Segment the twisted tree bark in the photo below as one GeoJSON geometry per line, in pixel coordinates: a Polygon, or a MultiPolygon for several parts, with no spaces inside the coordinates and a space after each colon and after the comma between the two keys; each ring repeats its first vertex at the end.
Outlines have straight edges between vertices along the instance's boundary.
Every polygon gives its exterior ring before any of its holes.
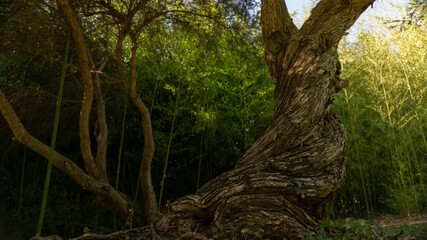
{"type": "Polygon", "coordinates": [[[372,4],[375,0],[323,0],[313,9],[310,17],[300,30],[294,25],[283,0],[262,0],[261,23],[267,64],[276,87],[275,92],[275,108],[269,126],[247,150],[238,161],[234,169],[221,175],[201,188],[193,195],[186,196],[167,206],[162,215],[154,224],[154,228],[161,232],[167,229],[168,236],[177,237],[187,232],[196,232],[206,226],[206,222],[225,227],[220,234],[221,238],[233,236],[235,229],[250,228],[259,237],[296,239],[303,234],[314,232],[315,220],[323,218],[325,204],[330,201],[334,193],[342,186],[345,176],[345,160],[346,138],[344,126],[330,107],[335,94],[349,83],[339,78],[340,68],[337,51],[338,42],[366,8],[372,4]]]}

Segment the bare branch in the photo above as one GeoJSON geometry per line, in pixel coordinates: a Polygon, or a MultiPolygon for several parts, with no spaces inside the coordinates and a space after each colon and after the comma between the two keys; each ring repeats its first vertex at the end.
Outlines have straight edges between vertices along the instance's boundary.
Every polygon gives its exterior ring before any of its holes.
{"type": "MultiPolygon", "coordinates": [[[[109,185],[110,184],[103,183],[95,179],[84,172],[72,161],[55,151],[54,150],[52,160],[54,166],[69,176],[75,181],[84,189],[92,192],[99,196],[109,199],[111,206],[116,207],[112,210],[121,215],[126,212],[131,208],[137,208],[136,203],[131,201],[122,194],[109,185]]],[[[0,110],[13,133],[15,139],[37,153],[47,159],[49,158],[50,147],[40,141],[29,134],[22,124],[3,92],[0,89],[0,110]]],[[[128,216],[120,216],[125,219],[128,216]]],[[[140,221],[140,225],[141,223],[140,219],[136,219],[140,221]]]]}
{"type": "MultiPolygon", "coordinates": [[[[50,147],[35,138],[29,134],[17,116],[15,112],[2,91],[0,89],[0,110],[8,124],[14,135],[14,139],[36,152],[47,159],[49,158],[50,147]]],[[[82,178],[94,180],[85,173],[73,162],[59,153],[54,152],[53,157],[53,164],[58,168],[73,178],[77,182],[83,186],[84,190],[88,188],[82,178]]]]}
{"type": "Polygon", "coordinates": [[[145,213],[149,222],[154,221],[158,215],[156,197],[153,189],[151,177],[151,164],[155,149],[150,114],[148,109],[141,99],[139,95],[136,91],[136,67],[135,62],[137,46],[137,38],[136,34],[130,34],[132,43],[131,49],[130,64],[130,85],[128,89],[128,93],[141,115],[141,124],[143,129],[144,139],[143,155],[141,161],[140,169],[141,185],[141,190],[144,197],[144,207],[145,213]]]}
{"type": "MultiPolygon", "coordinates": [[[[123,214],[127,213],[132,208],[136,210],[141,214],[137,203],[133,201],[118,191],[108,184],[97,180],[87,174],[72,161],[55,151],[54,150],[52,159],[54,166],[69,176],[75,181],[84,189],[92,192],[98,196],[108,199],[111,211],[118,213],[124,220],[128,216],[123,214]]],[[[18,117],[2,91],[0,89],[0,111],[8,124],[14,135],[14,139],[31,149],[40,155],[47,159],[49,158],[50,150],[49,146],[30,135],[25,128],[18,117]]],[[[144,221],[144,216],[135,216],[135,220],[140,226],[144,221]]]]}
{"type": "Polygon", "coordinates": [[[135,65],[137,46],[137,38],[136,34],[130,34],[131,38],[131,47],[130,64],[130,81],[129,92],[132,93],[136,92],[136,63],[135,65]]]}
{"type": "MultiPolygon", "coordinates": [[[[106,120],[105,107],[105,103],[101,89],[98,72],[99,71],[101,73],[107,62],[107,59],[103,59],[98,69],[94,74],[94,80],[95,96],[97,108],[97,121],[98,131],[95,133],[97,141],[97,152],[95,160],[96,165],[101,174],[100,179],[102,181],[108,183],[107,171],[106,167],[107,151],[107,143],[108,129],[106,120]]],[[[93,70],[96,68],[95,64],[91,56],[88,54],[93,70]]]]}
{"type": "Polygon", "coordinates": [[[80,116],[79,124],[80,142],[80,146],[86,169],[90,175],[96,178],[100,177],[100,172],[96,167],[92,153],[90,136],[89,131],[89,121],[93,99],[93,82],[89,66],[89,62],[83,36],[79,26],[78,21],[68,1],[69,0],[57,0],[57,4],[63,13],[72,33],[78,57],[78,63],[80,71],[81,72],[84,85],[84,94],[80,116]]]}
{"type": "Polygon", "coordinates": [[[121,85],[121,81],[118,79],[112,76],[107,74],[107,73],[101,71],[95,70],[97,71],[93,70],[90,72],[95,73],[111,81],[120,85],[121,85]]]}

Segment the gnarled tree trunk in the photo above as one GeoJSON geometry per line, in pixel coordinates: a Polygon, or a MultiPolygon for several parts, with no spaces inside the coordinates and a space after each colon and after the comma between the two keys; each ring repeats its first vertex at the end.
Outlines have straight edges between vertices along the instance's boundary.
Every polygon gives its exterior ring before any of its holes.
{"type": "Polygon", "coordinates": [[[344,127],[330,107],[334,96],[339,90],[347,85],[347,81],[339,79],[340,67],[338,59],[337,50],[339,40],[354,23],[360,15],[375,0],[323,0],[313,10],[310,16],[300,30],[294,25],[283,0],[262,0],[261,24],[265,46],[265,56],[275,87],[275,109],[269,126],[247,150],[238,161],[234,169],[221,175],[201,188],[193,195],[186,196],[167,206],[162,215],[154,224],[156,230],[177,236],[189,232],[196,232],[206,226],[206,222],[225,227],[220,236],[224,237],[233,235],[233,229],[249,228],[259,236],[294,239],[303,234],[312,232],[316,219],[323,218],[325,205],[344,182],[346,138],[344,127]],[[263,231],[257,232],[261,225],[263,231]]]}

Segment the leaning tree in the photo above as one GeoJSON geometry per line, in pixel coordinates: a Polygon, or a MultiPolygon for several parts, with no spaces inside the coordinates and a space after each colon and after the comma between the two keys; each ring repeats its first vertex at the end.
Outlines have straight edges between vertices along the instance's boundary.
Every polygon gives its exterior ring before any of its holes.
{"type": "MultiPolygon", "coordinates": [[[[95,193],[103,205],[138,225],[148,223],[149,227],[120,232],[107,236],[83,236],[79,239],[100,239],[104,238],[125,239],[203,239],[203,234],[211,234],[211,226],[223,226],[224,230],[219,233],[219,238],[226,238],[234,234],[235,229],[249,228],[255,231],[262,225],[262,231],[257,232],[258,237],[294,239],[303,234],[313,232],[316,221],[324,217],[324,208],[344,182],[346,137],[344,127],[331,108],[334,95],[349,83],[339,78],[340,68],[337,51],[339,41],[362,13],[375,0],[321,0],[300,29],[295,26],[283,0],[262,0],[261,13],[261,25],[267,65],[275,85],[274,99],[275,103],[274,113],[268,126],[240,158],[234,168],[204,185],[194,194],[183,197],[168,205],[159,213],[156,209],[156,199],[151,185],[150,168],[154,147],[149,113],[136,90],[135,56],[138,36],[146,25],[171,13],[182,14],[185,10],[149,11],[153,2],[147,0],[131,1],[125,12],[119,10],[108,1],[89,1],[88,5],[105,10],[118,25],[116,45],[113,51],[100,50],[106,57],[96,65],[89,54],[88,46],[93,46],[83,34],[80,23],[68,0],[57,0],[57,4],[67,22],[73,37],[79,63],[74,69],[80,73],[84,86],[84,95],[79,124],[82,156],[85,164],[86,172],[61,154],[55,153],[53,160],[55,166],[70,176],[85,189],[95,193]],[[121,84],[141,113],[141,123],[144,134],[144,151],[141,163],[141,185],[144,196],[144,208],[109,185],[105,172],[106,131],[104,102],[99,82],[99,76],[121,84]],[[98,128],[97,137],[98,150],[95,157],[92,152],[89,131],[89,118],[94,100],[97,107],[98,128]],[[121,61],[123,53],[123,43],[126,37],[130,39],[131,45],[128,72],[121,61]],[[108,59],[116,65],[118,77],[111,76],[101,70],[108,59]],[[142,18],[134,18],[142,11],[142,18]]],[[[45,157],[49,155],[49,148],[26,131],[2,92],[0,92],[0,109],[18,141],[45,157]]]]}

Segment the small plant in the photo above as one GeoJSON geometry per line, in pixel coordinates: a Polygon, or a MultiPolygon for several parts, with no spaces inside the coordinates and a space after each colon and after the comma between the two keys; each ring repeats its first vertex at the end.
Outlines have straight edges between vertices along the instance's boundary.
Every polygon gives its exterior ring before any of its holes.
{"type": "Polygon", "coordinates": [[[253,233],[251,229],[245,228],[240,231],[242,234],[252,234],[253,233]]]}
{"type": "Polygon", "coordinates": [[[90,232],[90,228],[88,227],[84,227],[83,232],[84,234],[88,234],[90,232]]]}
{"type": "Polygon", "coordinates": [[[212,227],[212,231],[213,233],[217,233],[223,231],[224,230],[224,226],[220,225],[222,226],[217,227],[213,226],[215,227],[212,227]]]}

